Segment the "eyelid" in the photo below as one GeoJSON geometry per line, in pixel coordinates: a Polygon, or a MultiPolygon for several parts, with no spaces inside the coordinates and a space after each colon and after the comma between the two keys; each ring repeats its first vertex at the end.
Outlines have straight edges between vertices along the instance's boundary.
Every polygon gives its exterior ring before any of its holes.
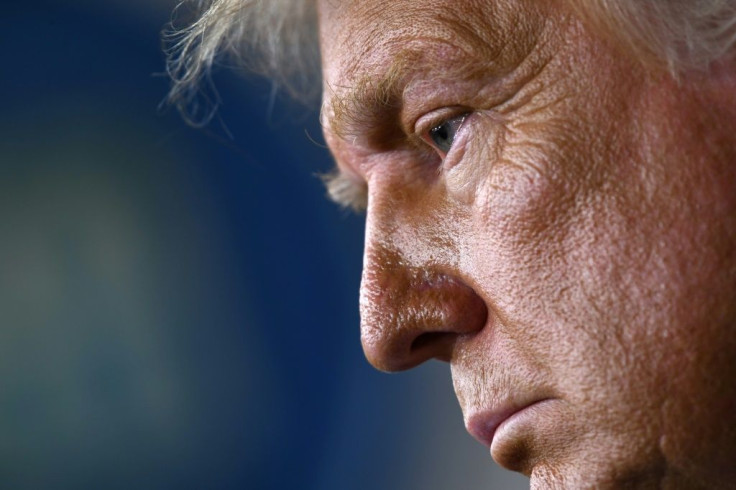
{"type": "Polygon", "coordinates": [[[413,134],[424,141],[424,135],[428,134],[431,130],[448,121],[455,118],[469,115],[472,111],[466,107],[456,106],[454,107],[447,107],[436,110],[419,117],[414,124],[414,129],[413,134]]]}

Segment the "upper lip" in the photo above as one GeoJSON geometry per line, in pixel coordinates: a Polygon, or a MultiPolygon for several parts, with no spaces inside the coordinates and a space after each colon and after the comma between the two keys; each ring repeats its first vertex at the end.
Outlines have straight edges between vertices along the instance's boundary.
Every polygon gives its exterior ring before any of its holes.
{"type": "Polygon", "coordinates": [[[509,403],[500,405],[492,409],[480,411],[472,414],[468,419],[466,424],[466,428],[469,433],[480,442],[488,447],[492,444],[495,433],[498,427],[506,420],[521,411],[544,400],[545,399],[535,399],[532,401],[521,403],[509,403]]]}

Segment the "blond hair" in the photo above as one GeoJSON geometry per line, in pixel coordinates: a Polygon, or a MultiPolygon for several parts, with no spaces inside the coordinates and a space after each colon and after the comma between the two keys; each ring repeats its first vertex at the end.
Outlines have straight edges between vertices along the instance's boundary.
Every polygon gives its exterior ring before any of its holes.
{"type": "Polygon", "coordinates": [[[212,116],[219,101],[209,77],[214,64],[227,64],[270,78],[280,88],[296,98],[306,100],[314,99],[320,94],[319,53],[316,10],[316,2],[308,0],[183,0],[175,10],[171,25],[164,34],[165,51],[167,56],[167,71],[172,83],[166,102],[174,104],[190,123],[197,126],[206,124],[212,116]],[[202,92],[202,85],[208,86],[211,90],[202,92]],[[177,25],[185,18],[183,28],[177,25]]]}
{"type": "MultiPolygon", "coordinates": [[[[165,37],[167,44],[167,69],[173,83],[167,100],[175,105],[195,124],[207,123],[217,103],[216,95],[200,98],[198,88],[203,80],[209,83],[210,71],[215,63],[225,61],[270,78],[280,87],[293,96],[306,100],[316,98],[320,92],[316,4],[314,0],[185,0],[176,10],[178,17],[186,6],[194,6],[194,20],[183,27],[178,27],[176,18],[165,37]]],[[[610,38],[647,65],[667,68],[674,73],[690,69],[707,70],[712,63],[731,55],[736,41],[736,0],[564,0],[596,30],[610,38]]]]}

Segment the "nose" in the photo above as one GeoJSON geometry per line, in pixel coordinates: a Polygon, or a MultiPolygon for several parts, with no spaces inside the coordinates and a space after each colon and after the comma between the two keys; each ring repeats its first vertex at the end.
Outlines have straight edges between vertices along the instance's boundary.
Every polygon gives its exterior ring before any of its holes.
{"type": "Polygon", "coordinates": [[[362,344],[366,357],[373,366],[384,371],[397,371],[411,368],[433,358],[449,362],[458,339],[463,335],[475,333],[484,327],[487,317],[487,308],[481,297],[455,274],[442,271],[437,264],[409,265],[402,258],[401,252],[370,243],[366,245],[360,300],[362,344]]]}

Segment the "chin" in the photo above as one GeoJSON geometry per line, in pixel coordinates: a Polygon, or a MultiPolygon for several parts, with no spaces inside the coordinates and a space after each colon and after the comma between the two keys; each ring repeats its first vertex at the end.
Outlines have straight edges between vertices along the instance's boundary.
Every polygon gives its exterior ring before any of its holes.
{"type": "Polygon", "coordinates": [[[668,461],[662,451],[661,444],[654,443],[648,448],[635,449],[634,444],[628,451],[623,445],[615,449],[616,443],[607,446],[603,437],[596,445],[592,443],[586,448],[581,447],[574,455],[568,456],[563,460],[541,460],[533,463],[528,473],[531,489],[689,489],[725,489],[734,488],[734,470],[730,470],[727,474],[705,466],[696,464],[683,466],[681,461],[668,461]]]}
{"type": "Polygon", "coordinates": [[[701,488],[697,487],[666,484],[666,473],[660,465],[642,467],[638,465],[634,468],[621,468],[616,465],[601,465],[588,463],[584,460],[560,467],[544,464],[537,465],[530,474],[530,489],[537,489],[632,489],[677,488],[701,488]]]}

